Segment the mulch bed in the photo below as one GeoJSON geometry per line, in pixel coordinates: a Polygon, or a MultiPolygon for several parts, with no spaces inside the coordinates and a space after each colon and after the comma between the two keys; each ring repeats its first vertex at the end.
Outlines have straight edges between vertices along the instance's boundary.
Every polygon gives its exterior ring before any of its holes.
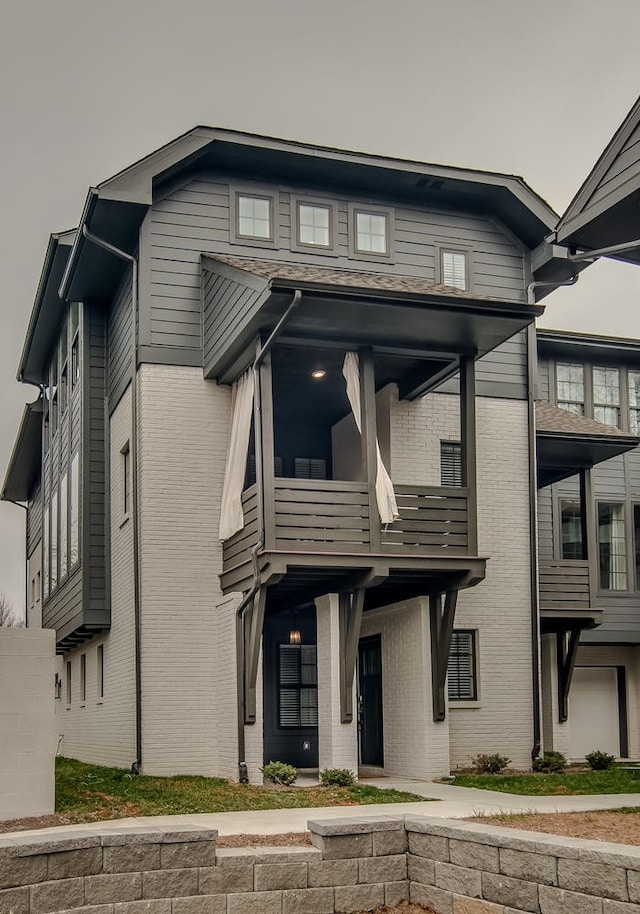
{"type": "Polygon", "coordinates": [[[513,828],[624,844],[640,846],[640,812],[599,811],[592,812],[546,813],[509,816],[475,817],[468,820],[474,823],[484,822],[513,828]]]}

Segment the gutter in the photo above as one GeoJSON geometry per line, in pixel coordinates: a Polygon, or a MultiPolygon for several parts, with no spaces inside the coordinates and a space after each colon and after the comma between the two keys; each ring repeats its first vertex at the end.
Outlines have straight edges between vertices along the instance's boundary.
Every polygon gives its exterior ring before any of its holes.
{"type": "MultiPolygon", "coordinates": [[[[85,210],[74,248],[59,290],[62,298],[70,283],[70,270],[79,241],[82,238],[132,265],[132,295],[131,318],[132,348],[131,381],[132,415],[131,446],[132,510],[132,521],[134,589],[134,638],[136,705],[136,757],[131,767],[132,773],[139,774],[142,769],[142,731],[141,620],[140,551],[139,528],[138,446],[137,387],[137,318],[138,296],[138,263],[135,257],[93,234],[87,228],[85,210]]],[[[92,189],[89,199],[96,199],[98,194],[92,189]]]]}
{"type": "Polygon", "coordinates": [[[260,368],[292,314],[301,301],[302,294],[301,290],[295,290],[291,302],[265,342],[258,350],[252,368],[254,379],[254,436],[255,444],[258,521],[258,538],[251,554],[253,569],[253,585],[245,596],[236,611],[236,638],[238,701],[238,763],[240,783],[249,783],[246,759],[244,701],[245,680],[244,621],[245,613],[253,601],[261,586],[261,580],[258,556],[264,548],[265,533],[264,512],[263,463],[261,427],[262,407],[262,399],[260,381],[260,368]]]}

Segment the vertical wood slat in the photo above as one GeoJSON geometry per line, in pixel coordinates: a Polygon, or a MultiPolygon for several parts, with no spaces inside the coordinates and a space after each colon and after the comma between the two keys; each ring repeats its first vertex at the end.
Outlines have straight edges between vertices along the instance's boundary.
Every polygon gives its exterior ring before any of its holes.
{"type": "Polygon", "coordinates": [[[591,568],[588,560],[544,560],[540,561],[539,572],[540,580],[539,584],[540,604],[541,609],[581,610],[592,606],[591,568]]]}

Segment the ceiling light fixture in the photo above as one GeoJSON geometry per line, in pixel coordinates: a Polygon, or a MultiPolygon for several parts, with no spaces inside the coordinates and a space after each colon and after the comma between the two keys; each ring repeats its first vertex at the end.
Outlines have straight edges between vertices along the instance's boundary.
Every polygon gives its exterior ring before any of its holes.
{"type": "Polygon", "coordinates": [[[319,368],[311,371],[311,377],[315,380],[320,380],[325,378],[327,373],[324,369],[319,368]]]}

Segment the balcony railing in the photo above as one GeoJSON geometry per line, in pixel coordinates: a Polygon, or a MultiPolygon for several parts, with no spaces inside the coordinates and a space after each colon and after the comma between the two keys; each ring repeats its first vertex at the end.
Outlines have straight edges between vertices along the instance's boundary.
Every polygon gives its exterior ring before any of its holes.
{"type": "Polygon", "coordinates": [[[588,560],[557,560],[541,559],[539,569],[539,593],[541,609],[564,610],[577,610],[589,608],[591,604],[590,571],[588,560]]]}
{"type": "MultiPolygon", "coordinates": [[[[265,550],[292,553],[333,553],[361,555],[366,553],[405,554],[417,556],[466,555],[468,551],[468,491],[463,487],[395,486],[400,519],[381,530],[375,513],[376,534],[372,537],[368,490],[365,483],[333,480],[306,480],[277,478],[272,498],[265,498],[265,550]]],[[[255,484],[243,492],[245,527],[223,545],[223,559],[225,571],[248,562],[258,537],[257,492],[255,484]]]]}

